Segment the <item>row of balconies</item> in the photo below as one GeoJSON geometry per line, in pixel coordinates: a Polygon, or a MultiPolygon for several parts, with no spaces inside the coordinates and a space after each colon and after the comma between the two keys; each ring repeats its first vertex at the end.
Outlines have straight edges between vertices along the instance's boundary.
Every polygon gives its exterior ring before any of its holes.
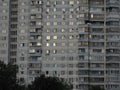
{"type": "MultiPolygon", "coordinates": [[[[80,5],[84,5],[97,6],[104,6],[104,2],[106,1],[102,0],[98,1],[96,0],[90,0],[92,1],[88,1],[80,3],[80,5]]],[[[113,0],[107,0],[106,3],[107,6],[112,6],[110,5],[115,6],[119,6],[119,1],[113,0]]]]}
{"type": "Polygon", "coordinates": [[[31,2],[32,7],[33,5],[37,6],[35,5],[43,5],[41,4],[44,2],[40,1],[35,0],[37,1],[34,0],[32,1],[31,2]]]}
{"type": "Polygon", "coordinates": [[[36,70],[29,70],[28,73],[30,75],[40,75],[41,71],[40,68],[36,70]]]}
{"type": "Polygon", "coordinates": [[[111,48],[114,47],[120,47],[120,42],[116,41],[111,41],[113,42],[108,42],[107,41],[106,46],[110,48],[111,46],[111,48]]]}
{"type": "Polygon", "coordinates": [[[120,54],[120,50],[118,49],[107,49],[106,52],[108,54],[120,54]]]}

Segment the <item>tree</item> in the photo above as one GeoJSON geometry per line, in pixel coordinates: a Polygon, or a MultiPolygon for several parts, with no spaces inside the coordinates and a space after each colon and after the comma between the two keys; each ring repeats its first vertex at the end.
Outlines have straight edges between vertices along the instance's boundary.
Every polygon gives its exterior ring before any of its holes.
{"type": "Polygon", "coordinates": [[[64,81],[63,80],[56,77],[46,77],[43,75],[41,76],[36,78],[35,81],[33,81],[31,85],[28,86],[28,90],[71,90],[72,87],[69,85],[64,81]]]}
{"type": "Polygon", "coordinates": [[[18,69],[16,65],[8,64],[4,64],[4,63],[0,61],[0,90],[15,90],[17,83],[16,75],[18,71],[18,69]]]}
{"type": "Polygon", "coordinates": [[[99,87],[101,86],[90,86],[90,90],[104,90],[106,89],[99,87]]]}

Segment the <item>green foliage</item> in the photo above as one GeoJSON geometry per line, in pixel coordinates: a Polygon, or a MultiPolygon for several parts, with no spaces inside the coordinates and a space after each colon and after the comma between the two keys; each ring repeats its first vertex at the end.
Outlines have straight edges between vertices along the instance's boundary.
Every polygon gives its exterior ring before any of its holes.
{"type": "Polygon", "coordinates": [[[46,77],[42,75],[42,76],[36,78],[35,81],[33,81],[31,85],[30,86],[29,84],[27,89],[24,85],[19,85],[19,83],[17,79],[16,75],[18,71],[18,67],[16,65],[8,64],[4,64],[4,63],[0,61],[0,90],[71,90],[72,87],[69,85],[64,81],[63,80],[56,77],[46,77]]]}
{"type": "Polygon", "coordinates": [[[17,66],[16,65],[8,64],[4,64],[4,63],[0,61],[0,90],[14,90],[15,88],[17,79],[16,78],[16,74],[18,70],[17,66]]]}
{"type": "Polygon", "coordinates": [[[28,86],[28,90],[71,90],[71,89],[70,85],[69,85],[61,79],[60,79],[56,77],[49,77],[41,76],[37,78],[36,78],[34,82],[30,85],[28,86]]]}

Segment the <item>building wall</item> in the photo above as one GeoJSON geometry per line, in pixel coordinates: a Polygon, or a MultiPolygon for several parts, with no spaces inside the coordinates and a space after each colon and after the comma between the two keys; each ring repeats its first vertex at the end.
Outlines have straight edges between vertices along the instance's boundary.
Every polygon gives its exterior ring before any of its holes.
{"type": "Polygon", "coordinates": [[[119,72],[120,74],[119,67],[119,58],[120,60],[119,53],[119,32],[120,28],[119,27],[119,15],[118,11],[120,10],[119,7],[120,1],[118,0],[80,0],[79,15],[80,13],[79,19],[81,23],[80,25],[79,32],[79,54],[80,66],[79,70],[80,82],[80,88],[84,90],[89,89],[89,86],[92,85],[98,85],[105,88],[105,89],[109,88],[118,87],[119,85],[119,72]]]}
{"type": "Polygon", "coordinates": [[[21,83],[25,83],[28,84],[28,78],[29,78],[28,74],[29,66],[28,68],[29,62],[29,37],[30,37],[29,33],[30,29],[29,30],[30,26],[29,20],[30,18],[30,14],[29,16],[30,11],[29,6],[30,8],[30,0],[19,0],[18,3],[18,24],[17,39],[17,47],[18,45],[17,52],[17,63],[19,67],[18,79],[19,78],[21,82],[21,83]]]}
{"type": "Polygon", "coordinates": [[[9,36],[9,0],[1,0],[0,3],[0,13],[1,11],[0,16],[0,60],[6,63],[8,63],[8,50],[9,44],[8,46],[9,36]]]}
{"type": "Polygon", "coordinates": [[[0,3],[0,36],[0,60],[6,62],[17,63],[19,67],[18,77],[22,83],[28,84],[41,74],[41,72],[47,76],[57,76],[64,79],[69,82],[73,84],[75,90],[89,90],[90,85],[98,85],[107,89],[111,88],[115,88],[119,86],[119,79],[120,73],[119,69],[120,67],[119,63],[120,57],[119,58],[120,49],[119,51],[120,43],[120,26],[119,28],[120,22],[120,13],[119,15],[120,7],[120,0],[1,0],[0,3]]]}
{"type": "Polygon", "coordinates": [[[78,73],[78,68],[76,67],[79,61],[78,62],[77,53],[78,55],[77,49],[78,45],[77,44],[78,41],[76,37],[77,35],[76,28],[77,30],[77,21],[75,17],[76,17],[76,12],[74,11],[77,5],[77,1],[69,0],[49,0],[51,1],[44,0],[43,3],[43,22],[42,43],[43,47],[42,48],[43,53],[42,54],[42,71],[48,76],[57,76],[63,78],[68,81],[74,85],[74,90],[76,87],[77,84],[78,86],[78,78],[77,71],[78,73]]]}

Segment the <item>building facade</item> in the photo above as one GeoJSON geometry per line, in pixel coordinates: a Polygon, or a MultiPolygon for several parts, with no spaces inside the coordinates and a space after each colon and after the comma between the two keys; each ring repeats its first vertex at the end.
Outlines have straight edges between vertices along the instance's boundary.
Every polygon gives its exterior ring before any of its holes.
{"type": "Polygon", "coordinates": [[[69,82],[73,84],[74,90],[89,90],[90,86],[95,85],[99,86],[106,89],[116,88],[120,86],[120,55],[119,57],[120,52],[119,47],[120,49],[120,0],[1,0],[0,3],[0,11],[1,9],[0,18],[0,60],[4,61],[7,63],[16,63],[19,67],[18,77],[21,82],[21,84],[25,83],[26,85],[32,81],[42,73],[48,76],[56,76],[64,79],[69,82]]]}
{"type": "Polygon", "coordinates": [[[0,3],[0,13],[1,11],[0,16],[0,60],[6,62],[4,63],[8,63],[9,52],[8,47],[9,49],[9,43],[8,45],[9,41],[9,33],[8,35],[9,31],[9,2],[10,1],[6,0],[4,3],[3,0],[1,0],[0,3]]]}

